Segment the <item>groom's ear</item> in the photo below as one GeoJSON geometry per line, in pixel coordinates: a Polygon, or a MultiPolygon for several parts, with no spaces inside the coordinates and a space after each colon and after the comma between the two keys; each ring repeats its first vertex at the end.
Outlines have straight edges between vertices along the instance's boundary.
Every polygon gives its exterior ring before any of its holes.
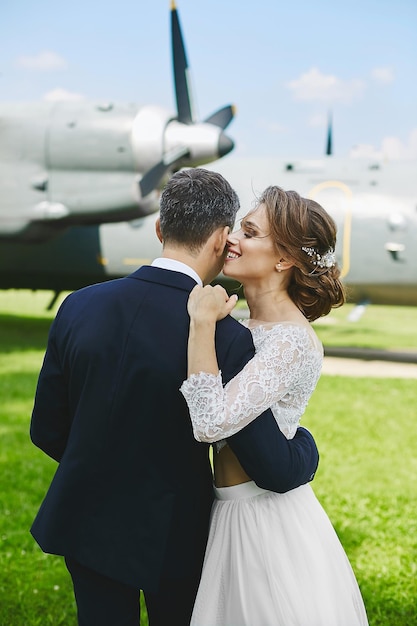
{"type": "Polygon", "coordinates": [[[225,226],[225,227],[217,229],[216,233],[215,244],[215,252],[217,256],[221,256],[224,253],[226,246],[228,235],[229,237],[230,230],[229,226],[225,226]]]}
{"type": "Polygon", "coordinates": [[[163,239],[161,231],[160,222],[160,218],[158,217],[156,221],[155,226],[156,234],[160,242],[163,244],[163,239]]]}

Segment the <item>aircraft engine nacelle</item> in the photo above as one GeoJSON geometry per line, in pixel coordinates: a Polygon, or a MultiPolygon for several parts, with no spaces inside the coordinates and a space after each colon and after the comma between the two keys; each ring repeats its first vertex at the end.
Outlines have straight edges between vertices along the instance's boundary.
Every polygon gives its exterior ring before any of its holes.
{"type": "MultiPolygon", "coordinates": [[[[94,106],[82,103],[77,108],[73,105],[58,108],[51,124],[48,141],[48,164],[51,172],[50,181],[50,196],[54,202],[61,202],[69,208],[70,216],[67,220],[72,224],[91,224],[130,220],[145,216],[159,210],[159,194],[155,191],[143,198],[138,184],[142,170],[136,163],[133,145],[133,127],[138,105],[118,105],[109,103],[94,106]]],[[[148,154],[148,164],[144,158],[143,167],[147,168],[152,161],[152,154],[148,154]]]]}
{"type": "Polygon", "coordinates": [[[167,127],[165,135],[165,148],[168,153],[185,144],[188,148],[187,161],[194,167],[205,164],[222,157],[230,152],[233,147],[233,141],[226,135],[222,131],[222,129],[214,125],[203,122],[189,126],[173,120],[167,127]]]}
{"type": "Polygon", "coordinates": [[[233,141],[223,133],[221,128],[213,124],[201,122],[188,125],[178,121],[164,109],[153,106],[148,106],[140,109],[133,123],[132,136],[133,153],[137,169],[145,173],[149,168],[150,164],[155,165],[163,159],[165,154],[171,154],[178,150],[184,149],[184,154],[181,160],[182,164],[195,167],[216,160],[229,152],[233,146],[233,141]]]}
{"type": "Polygon", "coordinates": [[[233,147],[233,143],[216,124],[206,122],[187,124],[178,121],[170,112],[158,107],[150,106],[139,108],[135,105],[97,104],[82,102],[1,105],[0,148],[0,239],[19,241],[46,241],[70,226],[98,224],[132,220],[148,215],[159,210],[159,191],[168,176],[175,170],[185,166],[196,166],[213,161],[228,153],[233,147]]]}
{"type": "Polygon", "coordinates": [[[132,144],[133,156],[137,170],[141,172],[145,172],[153,165],[160,161],[164,152],[164,139],[166,127],[173,118],[165,109],[155,106],[143,106],[137,113],[133,122],[132,131],[132,144]]]}
{"type": "MultiPolygon", "coordinates": [[[[138,182],[142,178],[133,154],[132,129],[138,106],[130,105],[116,106],[111,104],[97,105],[82,103],[73,103],[2,105],[0,112],[1,125],[0,130],[0,187],[1,191],[0,238],[18,241],[41,241],[49,239],[69,226],[129,220],[145,216],[159,209],[159,194],[155,189],[143,199],[138,182]]],[[[148,168],[154,159],[149,154],[148,168]]]]}

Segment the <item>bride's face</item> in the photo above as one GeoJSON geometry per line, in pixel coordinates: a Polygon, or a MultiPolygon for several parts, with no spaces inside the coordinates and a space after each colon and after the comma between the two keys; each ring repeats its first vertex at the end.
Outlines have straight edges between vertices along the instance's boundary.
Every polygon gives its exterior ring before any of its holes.
{"type": "Polygon", "coordinates": [[[228,249],[223,270],[224,275],[238,280],[244,284],[248,282],[265,280],[271,275],[276,273],[276,265],[279,261],[278,253],[274,247],[265,207],[261,204],[254,210],[248,213],[241,221],[240,228],[229,236],[227,242],[228,249]]]}

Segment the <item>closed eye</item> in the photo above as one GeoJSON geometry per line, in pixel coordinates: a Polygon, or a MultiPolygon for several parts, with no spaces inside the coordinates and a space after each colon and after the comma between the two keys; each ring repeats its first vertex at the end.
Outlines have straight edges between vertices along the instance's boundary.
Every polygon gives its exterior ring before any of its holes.
{"type": "Polygon", "coordinates": [[[258,232],[254,229],[250,227],[245,223],[241,223],[241,230],[243,231],[243,235],[245,238],[249,238],[256,237],[258,234],[258,232]]]}

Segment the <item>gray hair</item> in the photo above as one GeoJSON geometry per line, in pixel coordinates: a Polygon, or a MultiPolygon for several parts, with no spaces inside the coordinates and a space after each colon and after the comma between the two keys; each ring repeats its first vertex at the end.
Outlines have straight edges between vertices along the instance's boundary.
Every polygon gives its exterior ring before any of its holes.
{"type": "Polygon", "coordinates": [[[164,242],[183,245],[193,251],[197,251],[204,245],[215,230],[226,226],[233,227],[239,206],[239,200],[237,194],[223,176],[218,173],[201,168],[184,169],[174,174],[167,183],[162,193],[160,201],[160,223],[161,231],[164,242]]]}

